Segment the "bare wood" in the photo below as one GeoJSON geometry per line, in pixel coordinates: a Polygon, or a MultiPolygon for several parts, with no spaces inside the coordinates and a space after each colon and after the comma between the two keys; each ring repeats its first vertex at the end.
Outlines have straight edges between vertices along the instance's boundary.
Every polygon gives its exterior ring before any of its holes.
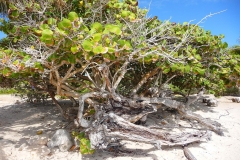
{"type": "MultiPolygon", "coordinates": [[[[111,142],[104,139],[108,138],[106,139],[116,138],[122,140],[129,140],[131,141],[148,143],[155,145],[159,150],[161,147],[161,145],[174,146],[179,146],[201,141],[206,141],[204,140],[209,139],[210,135],[208,132],[204,131],[200,131],[192,133],[185,133],[175,134],[160,132],[160,130],[152,129],[147,128],[147,127],[136,125],[123,119],[123,118],[113,113],[109,113],[107,117],[111,118],[110,119],[106,119],[103,123],[103,124],[98,126],[94,126],[94,129],[91,130],[89,135],[91,143],[93,147],[100,146],[98,145],[103,143],[101,142],[106,142],[111,143],[111,142]]],[[[100,147],[108,146],[107,145],[107,144],[104,144],[106,145],[100,147]]]]}
{"type": "Polygon", "coordinates": [[[146,74],[145,75],[140,81],[133,89],[131,93],[131,95],[137,94],[135,93],[141,88],[144,83],[146,83],[147,80],[151,77],[155,75],[159,70],[159,68],[155,68],[155,69],[151,71],[146,74]]]}
{"type": "Polygon", "coordinates": [[[158,86],[162,84],[161,80],[162,82],[162,72],[161,68],[154,83],[154,86],[158,86]]]}
{"type": "Polygon", "coordinates": [[[197,114],[195,114],[188,112],[185,111],[185,105],[183,103],[172,100],[167,100],[167,99],[165,100],[161,100],[161,103],[167,106],[168,107],[172,108],[177,109],[180,114],[185,118],[189,119],[190,120],[196,120],[196,121],[204,126],[208,127],[209,129],[213,131],[219,135],[223,135],[223,133],[221,129],[217,126],[213,125],[215,123],[210,121],[212,120],[208,120],[204,118],[197,114]]]}
{"type": "MultiPolygon", "coordinates": [[[[87,93],[79,97],[79,107],[78,111],[77,122],[80,126],[85,127],[85,128],[90,127],[90,122],[84,119],[83,114],[84,106],[84,102],[87,98],[94,97],[105,97],[105,99],[108,95],[107,93],[95,92],[89,92],[91,93],[87,93]]],[[[76,121],[75,122],[76,124],[76,121]]]]}
{"type": "Polygon", "coordinates": [[[174,75],[170,77],[163,85],[168,84],[171,80],[177,76],[178,75],[174,75]]]}
{"type": "Polygon", "coordinates": [[[156,107],[153,106],[153,110],[151,111],[146,111],[142,110],[144,111],[139,114],[135,116],[131,116],[129,119],[129,122],[134,123],[135,123],[139,120],[143,118],[143,117],[149,115],[147,114],[153,113],[157,111],[156,107]]]}
{"type": "MultiPolygon", "coordinates": [[[[129,63],[129,62],[130,61],[126,60],[119,71],[118,72],[120,71],[120,74],[117,79],[113,85],[112,89],[113,88],[115,91],[116,89],[123,78],[127,71],[127,67],[129,63]]],[[[117,75],[117,72],[114,76],[113,81],[117,75]]]]}
{"type": "MultiPolygon", "coordinates": [[[[111,83],[109,77],[108,77],[110,72],[109,72],[108,68],[109,69],[107,65],[104,65],[103,68],[103,78],[106,80],[104,82],[106,83],[102,86],[106,85],[106,86],[109,92],[110,91],[112,90],[111,83]]],[[[104,87],[103,89],[105,89],[104,87]]]]}
{"type": "Polygon", "coordinates": [[[190,160],[197,160],[193,155],[189,149],[185,146],[186,147],[183,147],[184,154],[187,159],[190,160]]]}
{"type": "Polygon", "coordinates": [[[221,129],[217,126],[214,125],[214,122],[211,121],[204,118],[197,114],[195,114],[188,112],[188,114],[185,110],[185,105],[182,103],[174,100],[163,98],[159,98],[157,97],[151,98],[142,97],[140,98],[141,102],[137,102],[131,99],[127,99],[129,104],[133,104],[130,106],[139,107],[146,105],[164,105],[170,108],[176,109],[184,118],[191,120],[195,120],[202,125],[207,127],[211,130],[220,135],[223,135],[223,133],[221,129]]]}
{"type": "Polygon", "coordinates": [[[76,107],[77,105],[77,101],[72,97],[68,97],[73,104],[72,108],[73,107],[76,107]]]}
{"type": "Polygon", "coordinates": [[[190,120],[195,120],[202,125],[205,126],[219,135],[223,136],[224,135],[222,130],[217,126],[214,125],[215,122],[213,122],[210,120],[208,120],[197,114],[189,113],[188,113],[185,111],[181,109],[178,110],[181,115],[185,118],[186,118],[190,120]]]}
{"type": "Polygon", "coordinates": [[[68,70],[64,77],[62,79],[62,83],[66,81],[70,76],[70,74],[74,68],[74,64],[71,64],[71,66],[68,70]]]}

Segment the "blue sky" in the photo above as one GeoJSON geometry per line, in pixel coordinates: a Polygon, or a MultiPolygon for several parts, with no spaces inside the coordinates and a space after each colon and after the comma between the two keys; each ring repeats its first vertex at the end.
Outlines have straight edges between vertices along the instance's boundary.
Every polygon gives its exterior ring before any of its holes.
{"type": "Polygon", "coordinates": [[[139,0],[139,7],[148,9],[150,3],[150,10],[148,14],[150,17],[154,16],[158,16],[158,19],[162,20],[170,20],[172,22],[180,23],[187,22],[194,20],[194,21],[190,23],[197,23],[203,18],[211,13],[213,13],[221,11],[226,10],[226,11],[219,14],[213,16],[205,20],[202,23],[198,24],[206,30],[210,30],[213,35],[225,34],[225,38],[222,40],[228,43],[229,47],[236,45],[240,45],[240,41],[238,40],[240,37],[240,0],[139,0]]]}

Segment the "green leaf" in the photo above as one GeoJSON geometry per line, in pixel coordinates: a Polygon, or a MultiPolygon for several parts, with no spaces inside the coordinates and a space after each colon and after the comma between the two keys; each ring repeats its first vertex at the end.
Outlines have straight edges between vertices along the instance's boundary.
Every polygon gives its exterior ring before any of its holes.
{"type": "Polygon", "coordinates": [[[78,14],[75,12],[70,12],[68,15],[68,19],[71,21],[75,21],[79,19],[78,14]]]}
{"type": "Polygon", "coordinates": [[[21,30],[21,32],[25,33],[29,31],[27,30],[31,27],[27,26],[22,26],[20,30],[21,30]]]}
{"type": "Polygon", "coordinates": [[[117,35],[121,35],[122,32],[120,27],[116,25],[112,25],[108,24],[110,25],[106,25],[105,30],[107,30],[103,32],[105,33],[110,32],[116,34],[117,35]]]}
{"type": "Polygon", "coordinates": [[[128,50],[132,49],[131,42],[129,41],[124,40],[120,39],[118,42],[118,43],[120,46],[121,47],[122,47],[127,50],[128,50]]]}
{"type": "MultiPolygon", "coordinates": [[[[95,150],[91,149],[91,147],[90,140],[85,137],[85,133],[83,132],[77,133],[79,132],[74,131],[73,130],[72,135],[77,138],[80,142],[80,152],[83,154],[93,154],[95,150]]],[[[94,114],[95,111],[89,111],[93,114],[94,114]]]]}
{"type": "Polygon", "coordinates": [[[10,33],[15,34],[17,31],[17,27],[15,26],[10,30],[7,31],[10,33]]]}
{"type": "Polygon", "coordinates": [[[24,55],[23,62],[29,61],[28,60],[32,57],[30,55],[26,55],[25,57],[24,55]]]}
{"type": "Polygon", "coordinates": [[[89,112],[89,115],[91,115],[95,114],[96,110],[95,112],[95,109],[91,109],[89,112]]]}
{"type": "Polygon", "coordinates": [[[240,66],[238,65],[237,64],[234,68],[234,70],[238,72],[240,75],[240,66]]]}
{"type": "Polygon", "coordinates": [[[10,2],[9,7],[11,10],[17,10],[17,7],[16,7],[11,3],[10,2]]]}
{"type": "Polygon", "coordinates": [[[91,51],[89,52],[88,53],[84,55],[86,60],[88,61],[91,60],[94,55],[95,54],[91,51]]]}
{"type": "Polygon", "coordinates": [[[170,66],[173,72],[177,70],[179,66],[176,64],[174,64],[170,66]]]}
{"type": "Polygon", "coordinates": [[[41,8],[39,4],[35,3],[34,4],[34,8],[38,10],[42,9],[41,8]]]}
{"type": "Polygon", "coordinates": [[[88,40],[84,40],[82,44],[83,49],[88,52],[92,51],[93,46],[92,42],[91,42],[88,40]]]}
{"type": "Polygon", "coordinates": [[[6,68],[5,67],[2,71],[2,73],[4,76],[8,76],[11,72],[10,69],[6,68]]]}
{"type": "Polygon", "coordinates": [[[76,45],[74,46],[72,46],[71,49],[70,49],[73,54],[77,53],[79,49],[76,45]]]}
{"type": "Polygon", "coordinates": [[[57,21],[57,20],[53,18],[49,18],[48,20],[48,24],[51,25],[55,25],[57,21]]]}
{"type": "Polygon", "coordinates": [[[95,150],[91,149],[90,140],[86,139],[87,138],[82,138],[80,141],[80,152],[83,154],[92,154],[95,152],[93,151],[95,150]]]}
{"type": "Polygon", "coordinates": [[[90,32],[89,31],[88,27],[82,24],[80,27],[80,30],[82,30],[86,32],[90,32]]]}
{"type": "Polygon", "coordinates": [[[116,26],[114,26],[110,29],[110,33],[111,32],[117,35],[121,35],[122,31],[121,31],[120,27],[116,26]]]}
{"type": "Polygon", "coordinates": [[[198,54],[196,54],[195,57],[197,60],[201,60],[202,59],[200,55],[198,54]]]}
{"type": "Polygon", "coordinates": [[[33,32],[36,34],[34,35],[41,36],[42,34],[42,30],[33,29],[33,32]]]}
{"type": "Polygon", "coordinates": [[[124,18],[128,16],[130,16],[128,15],[132,12],[128,11],[124,11],[126,10],[122,11],[121,16],[124,18]]]}
{"type": "Polygon", "coordinates": [[[19,64],[19,60],[15,60],[13,63],[13,65],[15,65],[19,64]]]}
{"type": "Polygon", "coordinates": [[[223,44],[223,48],[227,48],[228,47],[228,43],[224,42],[223,44]]]}
{"type": "Polygon", "coordinates": [[[125,41],[124,48],[124,49],[129,50],[133,49],[132,48],[131,42],[129,41],[125,41]]]}
{"type": "Polygon", "coordinates": [[[35,68],[40,70],[44,70],[44,69],[40,62],[35,62],[34,65],[35,68]]]}
{"type": "Polygon", "coordinates": [[[40,40],[46,44],[48,46],[53,46],[54,44],[54,40],[50,39],[52,40],[49,40],[43,39],[41,36],[40,40]]]}
{"type": "Polygon", "coordinates": [[[196,71],[201,75],[204,75],[205,71],[205,69],[197,68],[196,67],[196,71]]]}
{"type": "Polygon", "coordinates": [[[50,28],[48,24],[41,24],[40,27],[41,30],[49,29],[50,28]]]}
{"type": "Polygon", "coordinates": [[[94,47],[93,50],[94,53],[97,54],[101,53],[103,49],[102,45],[101,45],[94,47]]]}
{"type": "Polygon", "coordinates": [[[188,65],[186,65],[185,68],[185,73],[189,73],[191,69],[192,68],[188,65]]]}
{"type": "Polygon", "coordinates": [[[64,30],[66,29],[70,29],[72,26],[71,21],[68,19],[64,18],[61,22],[58,23],[58,28],[64,30]]]}
{"type": "Polygon", "coordinates": [[[101,33],[97,33],[92,36],[93,37],[93,41],[96,42],[100,41],[102,37],[102,34],[101,33]]]}
{"type": "Polygon", "coordinates": [[[85,133],[84,132],[80,132],[77,136],[78,139],[80,140],[85,137],[85,133]]]}
{"type": "Polygon", "coordinates": [[[149,63],[152,62],[152,55],[148,55],[144,57],[144,61],[145,63],[149,63]]]}
{"type": "Polygon", "coordinates": [[[61,35],[67,35],[67,34],[64,30],[60,29],[57,27],[56,27],[55,31],[61,35]]]}
{"type": "Polygon", "coordinates": [[[103,57],[108,60],[115,60],[117,58],[112,54],[103,54],[103,57]]]}
{"type": "Polygon", "coordinates": [[[129,18],[132,22],[133,21],[136,19],[136,15],[132,13],[131,12],[129,18]]]}
{"type": "Polygon", "coordinates": [[[110,47],[108,47],[108,53],[114,53],[115,51],[115,49],[110,47]]]}
{"type": "Polygon", "coordinates": [[[183,73],[185,69],[185,66],[181,65],[178,67],[178,71],[179,70],[183,73]]]}
{"type": "Polygon", "coordinates": [[[13,52],[13,50],[9,49],[3,51],[8,55],[12,54],[13,52]]]}
{"type": "Polygon", "coordinates": [[[174,58],[178,58],[179,54],[178,56],[178,52],[174,52],[173,55],[174,58]]]}
{"type": "Polygon", "coordinates": [[[104,54],[108,52],[108,47],[103,47],[101,53],[103,53],[104,54]]]}
{"type": "Polygon", "coordinates": [[[124,46],[126,41],[121,39],[118,41],[119,46],[122,47],[124,46]]]}
{"type": "Polygon", "coordinates": [[[52,31],[48,29],[44,29],[42,32],[41,40],[42,39],[44,41],[48,40],[52,40],[53,36],[53,32],[52,31]]]}
{"type": "Polygon", "coordinates": [[[87,88],[83,88],[85,89],[78,90],[79,93],[84,94],[90,92],[91,90],[87,88]]]}
{"type": "Polygon", "coordinates": [[[92,24],[91,29],[94,30],[99,33],[100,32],[102,32],[102,24],[98,22],[96,22],[92,24]]]}
{"type": "Polygon", "coordinates": [[[68,62],[73,64],[76,63],[76,59],[74,55],[72,54],[68,54],[67,60],[68,62]]]}
{"type": "Polygon", "coordinates": [[[177,31],[176,33],[177,35],[181,35],[183,33],[181,31],[177,31]]]}
{"type": "Polygon", "coordinates": [[[170,68],[165,68],[163,71],[164,74],[167,74],[170,70],[170,68]]]}
{"type": "Polygon", "coordinates": [[[11,12],[10,16],[15,17],[13,18],[17,18],[19,16],[19,12],[16,10],[15,10],[11,12]]]}

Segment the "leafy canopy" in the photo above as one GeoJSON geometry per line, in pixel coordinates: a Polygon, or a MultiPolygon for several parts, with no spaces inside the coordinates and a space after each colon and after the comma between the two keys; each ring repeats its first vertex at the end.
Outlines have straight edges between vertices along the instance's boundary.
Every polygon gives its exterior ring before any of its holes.
{"type": "MultiPolygon", "coordinates": [[[[227,58],[228,53],[224,50],[229,46],[223,41],[224,35],[212,35],[210,31],[206,31],[197,25],[187,23],[179,24],[172,23],[168,21],[160,21],[156,17],[150,18],[146,18],[147,10],[138,8],[136,0],[125,0],[121,1],[117,0],[67,0],[55,1],[26,1],[14,3],[10,0],[8,4],[9,10],[8,14],[9,20],[2,19],[1,30],[8,35],[6,39],[2,40],[0,53],[1,65],[1,72],[3,76],[13,78],[44,77],[51,84],[57,88],[57,94],[69,95],[73,96],[71,87],[77,88],[75,95],[79,95],[86,86],[91,86],[89,90],[94,90],[102,85],[104,81],[102,77],[94,77],[95,73],[91,67],[103,64],[109,66],[110,73],[113,74],[112,85],[121,75],[119,71],[127,61],[127,67],[135,70],[129,70],[121,81],[118,90],[125,94],[130,93],[146,74],[155,69],[162,74],[162,84],[174,75],[175,77],[170,81],[172,88],[187,92],[192,88],[197,88],[201,86],[205,86],[213,92],[219,91],[224,88],[224,82],[222,78],[229,74],[233,69],[239,75],[237,66],[229,68],[229,63],[233,64],[237,63],[233,58],[230,63],[227,58]],[[94,82],[99,84],[100,86],[93,84],[89,77],[93,77],[94,82]],[[72,83],[73,79],[81,79],[81,81],[72,83]],[[62,89],[67,86],[68,89],[62,89]]],[[[153,81],[146,86],[146,88],[152,87],[153,81]]]]}

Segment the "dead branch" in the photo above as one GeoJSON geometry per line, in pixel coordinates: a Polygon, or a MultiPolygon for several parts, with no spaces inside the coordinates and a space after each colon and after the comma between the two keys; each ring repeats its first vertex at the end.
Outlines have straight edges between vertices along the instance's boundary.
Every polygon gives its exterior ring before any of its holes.
{"type": "Polygon", "coordinates": [[[204,131],[199,131],[195,133],[185,133],[175,134],[160,132],[159,130],[151,129],[142,126],[136,125],[123,119],[122,117],[118,116],[112,112],[111,113],[103,115],[104,116],[99,119],[104,118],[100,122],[102,123],[97,122],[95,123],[99,125],[94,126],[94,128],[89,129],[89,137],[91,141],[91,144],[93,148],[104,148],[108,147],[106,146],[111,143],[113,138],[115,139],[126,140],[141,142],[152,144],[156,146],[159,150],[161,147],[161,145],[174,146],[179,146],[185,145],[196,142],[204,141],[210,138],[210,134],[208,132],[204,131]]]}
{"type": "Polygon", "coordinates": [[[159,106],[164,105],[170,108],[175,109],[185,118],[190,120],[194,120],[213,131],[219,135],[223,135],[223,133],[219,126],[216,126],[216,122],[209,120],[206,119],[197,114],[189,113],[186,110],[185,112],[185,107],[184,103],[169,99],[163,98],[157,98],[159,97],[150,98],[142,97],[136,100],[134,100],[125,98],[123,99],[122,97],[122,101],[124,101],[124,104],[130,104],[131,107],[138,108],[143,108],[143,106],[148,106],[146,105],[153,106],[159,106]]]}
{"type": "Polygon", "coordinates": [[[90,92],[92,93],[87,93],[79,97],[79,107],[77,119],[75,119],[75,123],[77,126],[81,125],[79,126],[86,127],[84,128],[90,127],[91,123],[85,119],[84,119],[83,115],[84,105],[84,101],[89,98],[92,97],[105,97],[105,99],[108,95],[107,93],[95,92],[90,92]]]}
{"type": "Polygon", "coordinates": [[[137,91],[141,88],[144,83],[146,83],[147,80],[151,77],[155,75],[159,70],[159,68],[155,68],[155,69],[146,74],[145,75],[141,80],[133,89],[131,94],[132,96],[137,93],[137,91]]]}
{"type": "Polygon", "coordinates": [[[187,159],[190,160],[197,160],[193,155],[189,149],[185,146],[186,147],[183,147],[184,154],[187,159]]]}

